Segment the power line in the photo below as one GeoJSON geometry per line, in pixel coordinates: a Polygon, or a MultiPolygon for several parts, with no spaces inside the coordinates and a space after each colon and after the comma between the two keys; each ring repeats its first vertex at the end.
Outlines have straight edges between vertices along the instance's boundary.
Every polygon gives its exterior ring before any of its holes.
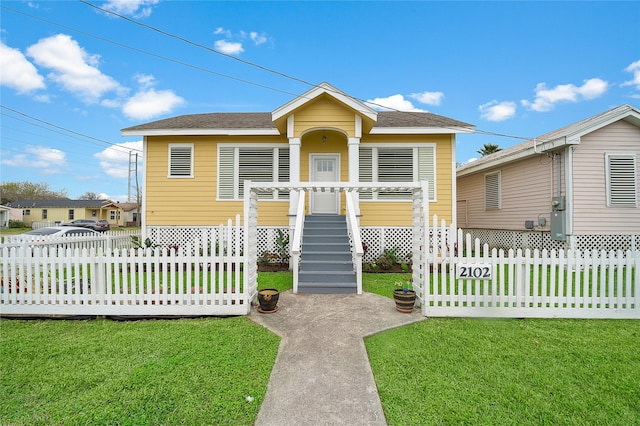
{"type": "Polygon", "coordinates": [[[307,85],[314,87],[316,85],[302,79],[294,77],[284,73],[234,56],[217,50],[182,37],[132,19],[112,11],[105,9],[83,0],[78,0],[82,3],[101,11],[118,17],[134,24],[159,33],[168,37],[176,39],[183,42],[206,50],[211,52],[259,69],[307,85]]]}
{"type": "MultiPolygon", "coordinates": [[[[12,112],[28,118],[35,121],[45,124],[54,128],[62,130],[66,132],[86,138],[105,144],[109,145],[115,149],[126,151],[133,150],[140,152],[142,152],[141,150],[130,148],[132,149],[122,148],[118,144],[101,139],[88,135],[66,128],[32,116],[28,114],[21,112],[11,108],[4,105],[0,105],[0,107],[12,112]]],[[[35,124],[29,123],[35,126],[35,124]]],[[[36,127],[42,127],[41,125],[36,127]]]]}
{"type": "MultiPolygon", "coordinates": [[[[267,85],[254,82],[214,71],[134,47],[92,34],[64,25],[41,18],[0,5],[4,9],[53,25],[57,26],[127,49],[201,71],[247,84],[294,96],[300,96],[297,94],[267,85]]],[[[135,20],[109,10],[100,7],[83,0],[78,1],[103,12],[120,18],[134,24],[188,44],[259,69],[312,87],[318,87],[318,85],[273,69],[225,53],[158,28],[135,20]]],[[[404,113],[411,116],[420,117],[420,113],[400,110],[370,101],[355,97],[340,91],[335,91],[358,102],[368,104],[383,109],[404,113]]],[[[474,133],[492,136],[523,140],[530,140],[532,137],[524,137],[483,130],[475,128],[474,133]]],[[[430,113],[431,119],[445,128],[456,130],[456,127],[439,118],[437,114],[430,113]]]]}
{"type": "Polygon", "coordinates": [[[174,59],[125,44],[106,38],[71,27],[19,11],[0,4],[0,8],[8,10],[45,23],[63,28],[86,36],[130,50],[180,65],[222,77],[240,82],[289,95],[295,96],[295,93],[290,92],[237,77],[215,71],[174,59]]]}

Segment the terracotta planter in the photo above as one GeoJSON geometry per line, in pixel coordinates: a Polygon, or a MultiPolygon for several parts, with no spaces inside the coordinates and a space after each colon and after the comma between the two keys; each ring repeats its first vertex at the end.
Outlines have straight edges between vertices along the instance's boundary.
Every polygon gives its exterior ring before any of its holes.
{"type": "Polygon", "coordinates": [[[277,303],[279,298],[279,292],[277,289],[267,288],[258,291],[258,297],[259,305],[258,311],[262,313],[272,313],[277,311],[278,309],[277,303]]]}
{"type": "Polygon", "coordinates": [[[396,310],[403,313],[411,313],[414,308],[416,299],[416,295],[415,291],[410,290],[406,292],[401,289],[396,289],[393,294],[396,305],[396,310]]]}

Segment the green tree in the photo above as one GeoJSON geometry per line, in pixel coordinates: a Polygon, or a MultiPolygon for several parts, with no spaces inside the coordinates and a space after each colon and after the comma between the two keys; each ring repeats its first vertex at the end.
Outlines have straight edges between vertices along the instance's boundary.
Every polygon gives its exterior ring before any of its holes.
{"type": "Polygon", "coordinates": [[[69,198],[68,197],[66,189],[55,191],[49,188],[49,184],[44,182],[36,183],[24,181],[20,182],[6,182],[0,183],[0,203],[4,204],[15,201],[22,200],[40,200],[63,199],[69,198]]]}
{"type": "Polygon", "coordinates": [[[477,151],[477,153],[483,156],[489,155],[502,150],[499,146],[499,145],[495,144],[485,143],[481,149],[477,151]]]}
{"type": "Polygon", "coordinates": [[[101,196],[102,195],[94,192],[88,191],[80,195],[78,199],[83,200],[101,200],[104,198],[101,196]]]}

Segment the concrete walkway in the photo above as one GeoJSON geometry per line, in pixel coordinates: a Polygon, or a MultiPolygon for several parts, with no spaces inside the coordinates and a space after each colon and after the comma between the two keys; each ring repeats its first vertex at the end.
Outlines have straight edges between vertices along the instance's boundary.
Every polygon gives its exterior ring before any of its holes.
{"type": "Polygon", "coordinates": [[[387,425],[364,345],[363,337],[388,329],[397,327],[426,319],[417,310],[410,314],[397,313],[392,299],[368,293],[353,295],[294,294],[289,291],[280,294],[278,313],[260,314],[253,308],[249,318],[279,335],[282,339],[265,398],[255,424],[261,426],[282,425],[387,425]]]}

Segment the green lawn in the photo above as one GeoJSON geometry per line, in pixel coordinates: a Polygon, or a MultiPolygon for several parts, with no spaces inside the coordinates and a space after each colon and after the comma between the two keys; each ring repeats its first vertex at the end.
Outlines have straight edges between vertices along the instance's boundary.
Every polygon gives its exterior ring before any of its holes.
{"type": "Polygon", "coordinates": [[[0,369],[2,376],[0,387],[0,425],[55,425],[59,424],[138,425],[201,425],[210,424],[243,425],[253,424],[265,394],[270,372],[278,350],[279,338],[245,317],[126,322],[116,322],[108,320],[82,321],[0,321],[0,369]]]}
{"type": "Polygon", "coordinates": [[[498,320],[449,318],[432,319],[369,337],[365,342],[387,420],[390,425],[640,425],[640,320],[566,320],[556,319],[498,320]]]}
{"type": "MultiPolygon", "coordinates": [[[[278,337],[244,317],[120,322],[106,320],[84,321],[0,321],[0,425],[110,424],[143,425],[206,424],[249,425],[255,422],[279,344],[278,337]]],[[[365,343],[389,425],[485,424],[490,425],[640,425],[640,358],[639,353],[640,321],[604,320],[532,320],[429,319],[422,322],[369,337],[365,343]]],[[[403,274],[365,274],[362,281],[365,290],[389,297],[403,274]]],[[[259,273],[259,288],[277,288],[283,291],[291,288],[291,273],[259,273]]]]}

